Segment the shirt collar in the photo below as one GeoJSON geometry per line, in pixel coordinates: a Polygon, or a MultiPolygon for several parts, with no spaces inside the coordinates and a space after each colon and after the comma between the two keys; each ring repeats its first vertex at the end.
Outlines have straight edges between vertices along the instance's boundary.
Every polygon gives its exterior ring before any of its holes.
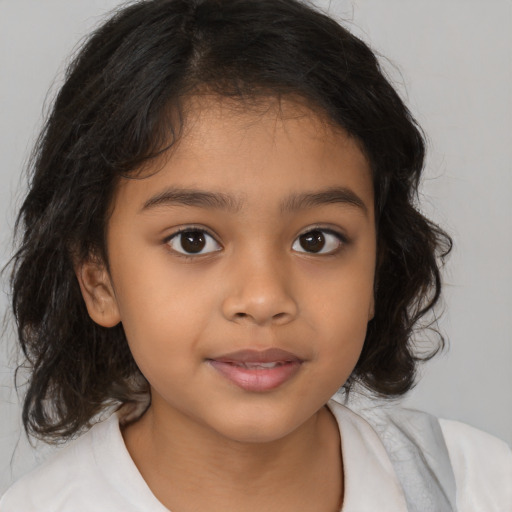
{"type": "Polygon", "coordinates": [[[406,499],[386,450],[373,428],[362,418],[344,406],[331,399],[327,406],[337,421],[340,431],[342,456],[344,471],[344,499],[341,512],[377,511],[381,512],[407,512],[406,499]]]}

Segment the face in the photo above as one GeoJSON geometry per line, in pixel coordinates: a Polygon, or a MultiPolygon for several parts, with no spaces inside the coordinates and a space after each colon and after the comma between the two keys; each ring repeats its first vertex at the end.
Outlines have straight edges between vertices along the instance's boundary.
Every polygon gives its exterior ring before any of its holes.
{"type": "Polygon", "coordinates": [[[121,320],[134,358],[151,387],[153,415],[175,422],[184,421],[236,441],[259,442],[276,440],[294,431],[314,416],[350,375],[361,352],[368,322],[373,314],[373,290],[376,248],[372,181],[368,162],[355,141],[294,102],[270,102],[262,111],[243,111],[228,100],[194,99],[184,135],[171,153],[143,179],[125,179],[119,184],[108,226],[109,287],[95,314],[91,299],[87,304],[94,319],[106,326],[121,320]]]}

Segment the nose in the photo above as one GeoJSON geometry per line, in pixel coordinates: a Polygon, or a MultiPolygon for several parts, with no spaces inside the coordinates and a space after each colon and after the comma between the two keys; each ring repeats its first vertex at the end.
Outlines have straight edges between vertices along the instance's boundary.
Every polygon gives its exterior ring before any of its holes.
{"type": "Polygon", "coordinates": [[[283,262],[279,262],[270,255],[257,257],[253,254],[253,257],[243,258],[231,267],[229,273],[228,285],[222,307],[224,316],[230,321],[239,322],[248,322],[259,325],[283,325],[292,321],[297,316],[298,306],[292,292],[292,282],[289,270],[283,262]]]}

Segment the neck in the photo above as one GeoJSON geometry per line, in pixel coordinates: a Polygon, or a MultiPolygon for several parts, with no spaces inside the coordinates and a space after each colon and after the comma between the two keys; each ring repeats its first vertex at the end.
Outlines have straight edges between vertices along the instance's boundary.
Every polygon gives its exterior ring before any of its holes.
{"type": "Polygon", "coordinates": [[[268,442],[241,442],[229,439],[198,424],[185,417],[168,419],[157,407],[152,406],[140,420],[125,429],[123,433],[128,450],[139,470],[156,497],[168,508],[174,512],[213,509],[228,512],[232,510],[257,511],[266,510],[270,511],[307,510],[334,512],[340,509],[342,490],[342,470],[339,433],[336,421],[325,406],[296,430],[279,439],[268,442]]]}

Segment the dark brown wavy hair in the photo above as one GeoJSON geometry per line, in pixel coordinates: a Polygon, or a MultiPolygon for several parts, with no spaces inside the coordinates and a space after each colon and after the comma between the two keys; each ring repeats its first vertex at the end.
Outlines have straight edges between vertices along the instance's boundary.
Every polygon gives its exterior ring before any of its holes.
{"type": "Polygon", "coordinates": [[[432,355],[444,342],[440,335],[428,354],[416,352],[411,335],[422,318],[431,311],[441,295],[440,263],[452,247],[450,237],[420,213],[415,205],[424,159],[424,138],[412,116],[381,71],[377,59],[368,46],[330,18],[298,0],[148,0],[134,3],[120,10],[88,38],[68,68],[65,81],[55,101],[31,159],[29,189],[17,221],[19,247],[12,261],[12,300],[20,343],[30,371],[23,411],[24,428],[31,434],[50,441],[67,438],[89,426],[93,418],[107,407],[136,401],[148,388],[129,351],[122,325],[104,329],[89,318],[74,272],[74,262],[96,254],[107,260],[105,229],[113,193],[119,176],[130,176],[179,138],[185,117],[182,107],[185,99],[200,90],[245,101],[269,97],[297,96],[359,141],[373,169],[378,235],[378,264],[375,287],[375,317],[370,321],[362,354],[346,386],[359,382],[380,395],[393,397],[403,394],[412,387],[418,362],[432,355]]]}

